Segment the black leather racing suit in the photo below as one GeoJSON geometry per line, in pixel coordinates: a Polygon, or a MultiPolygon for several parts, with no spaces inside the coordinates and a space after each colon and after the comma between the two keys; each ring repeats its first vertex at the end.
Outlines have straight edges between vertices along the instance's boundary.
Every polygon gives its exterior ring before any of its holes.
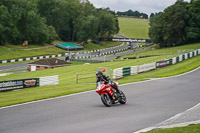
{"type": "Polygon", "coordinates": [[[102,75],[101,77],[97,77],[96,83],[101,82],[99,81],[103,81],[106,83],[104,84],[111,83],[111,87],[113,87],[117,92],[118,94],[119,92],[119,90],[116,84],[111,80],[110,79],[108,76],[102,75]]]}

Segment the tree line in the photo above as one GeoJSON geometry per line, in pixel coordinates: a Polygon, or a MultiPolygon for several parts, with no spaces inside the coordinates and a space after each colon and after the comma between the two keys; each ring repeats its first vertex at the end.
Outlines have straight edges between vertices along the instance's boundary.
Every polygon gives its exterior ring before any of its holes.
{"type": "Polygon", "coordinates": [[[130,10],[123,12],[119,12],[118,10],[117,15],[120,16],[127,16],[132,17],[141,18],[148,19],[148,15],[144,13],[140,13],[139,11],[135,11],[130,10]]]}
{"type": "Polygon", "coordinates": [[[60,39],[64,41],[79,41],[85,43],[89,40],[96,41],[98,37],[103,37],[103,38],[112,36],[114,34],[119,32],[119,26],[117,18],[113,12],[108,9],[97,9],[87,0],[25,0],[0,0],[0,45],[7,43],[20,44],[26,40],[30,43],[48,43],[55,40],[60,39]]]}
{"type": "Polygon", "coordinates": [[[167,8],[162,12],[155,14],[151,14],[150,23],[149,35],[150,37],[154,43],[158,43],[161,47],[168,47],[180,45],[191,42],[196,42],[200,41],[200,0],[191,0],[190,2],[186,2],[182,0],[177,0],[177,1],[174,5],[170,6],[167,8]]]}

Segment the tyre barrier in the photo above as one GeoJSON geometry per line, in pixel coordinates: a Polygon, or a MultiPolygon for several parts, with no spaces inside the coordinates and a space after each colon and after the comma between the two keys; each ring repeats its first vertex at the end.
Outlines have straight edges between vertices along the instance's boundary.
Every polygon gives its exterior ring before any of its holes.
{"type": "Polygon", "coordinates": [[[135,75],[141,73],[146,72],[157,69],[157,68],[161,68],[166,67],[166,66],[175,64],[191,58],[196,56],[200,54],[200,49],[196,50],[195,50],[178,56],[170,59],[168,59],[161,61],[151,63],[137,66],[134,66],[122,68],[118,68],[113,70],[113,79],[116,80],[122,78],[126,76],[135,75]]]}

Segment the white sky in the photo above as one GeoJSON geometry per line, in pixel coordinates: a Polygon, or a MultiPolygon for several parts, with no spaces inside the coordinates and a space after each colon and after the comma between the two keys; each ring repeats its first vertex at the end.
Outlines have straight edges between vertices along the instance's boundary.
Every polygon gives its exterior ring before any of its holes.
{"type": "MultiPolygon", "coordinates": [[[[95,7],[100,8],[105,8],[109,7],[111,10],[116,11],[128,11],[130,9],[134,11],[136,10],[140,12],[148,14],[162,11],[169,6],[175,3],[178,0],[89,0],[95,7]]],[[[183,0],[186,1],[190,2],[190,0],[183,0]]]]}

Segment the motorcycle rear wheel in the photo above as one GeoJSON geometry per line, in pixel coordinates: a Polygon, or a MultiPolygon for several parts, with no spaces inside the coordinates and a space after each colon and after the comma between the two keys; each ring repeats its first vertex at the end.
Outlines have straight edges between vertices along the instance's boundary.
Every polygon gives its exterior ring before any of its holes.
{"type": "Polygon", "coordinates": [[[103,103],[106,107],[110,107],[112,103],[112,101],[108,94],[107,95],[103,94],[101,95],[101,99],[103,103]]]}
{"type": "Polygon", "coordinates": [[[124,104],[125,104],[127,100],[125,95],[121,90],[120,92],[120,96],[119,103],[124,104]]]}

